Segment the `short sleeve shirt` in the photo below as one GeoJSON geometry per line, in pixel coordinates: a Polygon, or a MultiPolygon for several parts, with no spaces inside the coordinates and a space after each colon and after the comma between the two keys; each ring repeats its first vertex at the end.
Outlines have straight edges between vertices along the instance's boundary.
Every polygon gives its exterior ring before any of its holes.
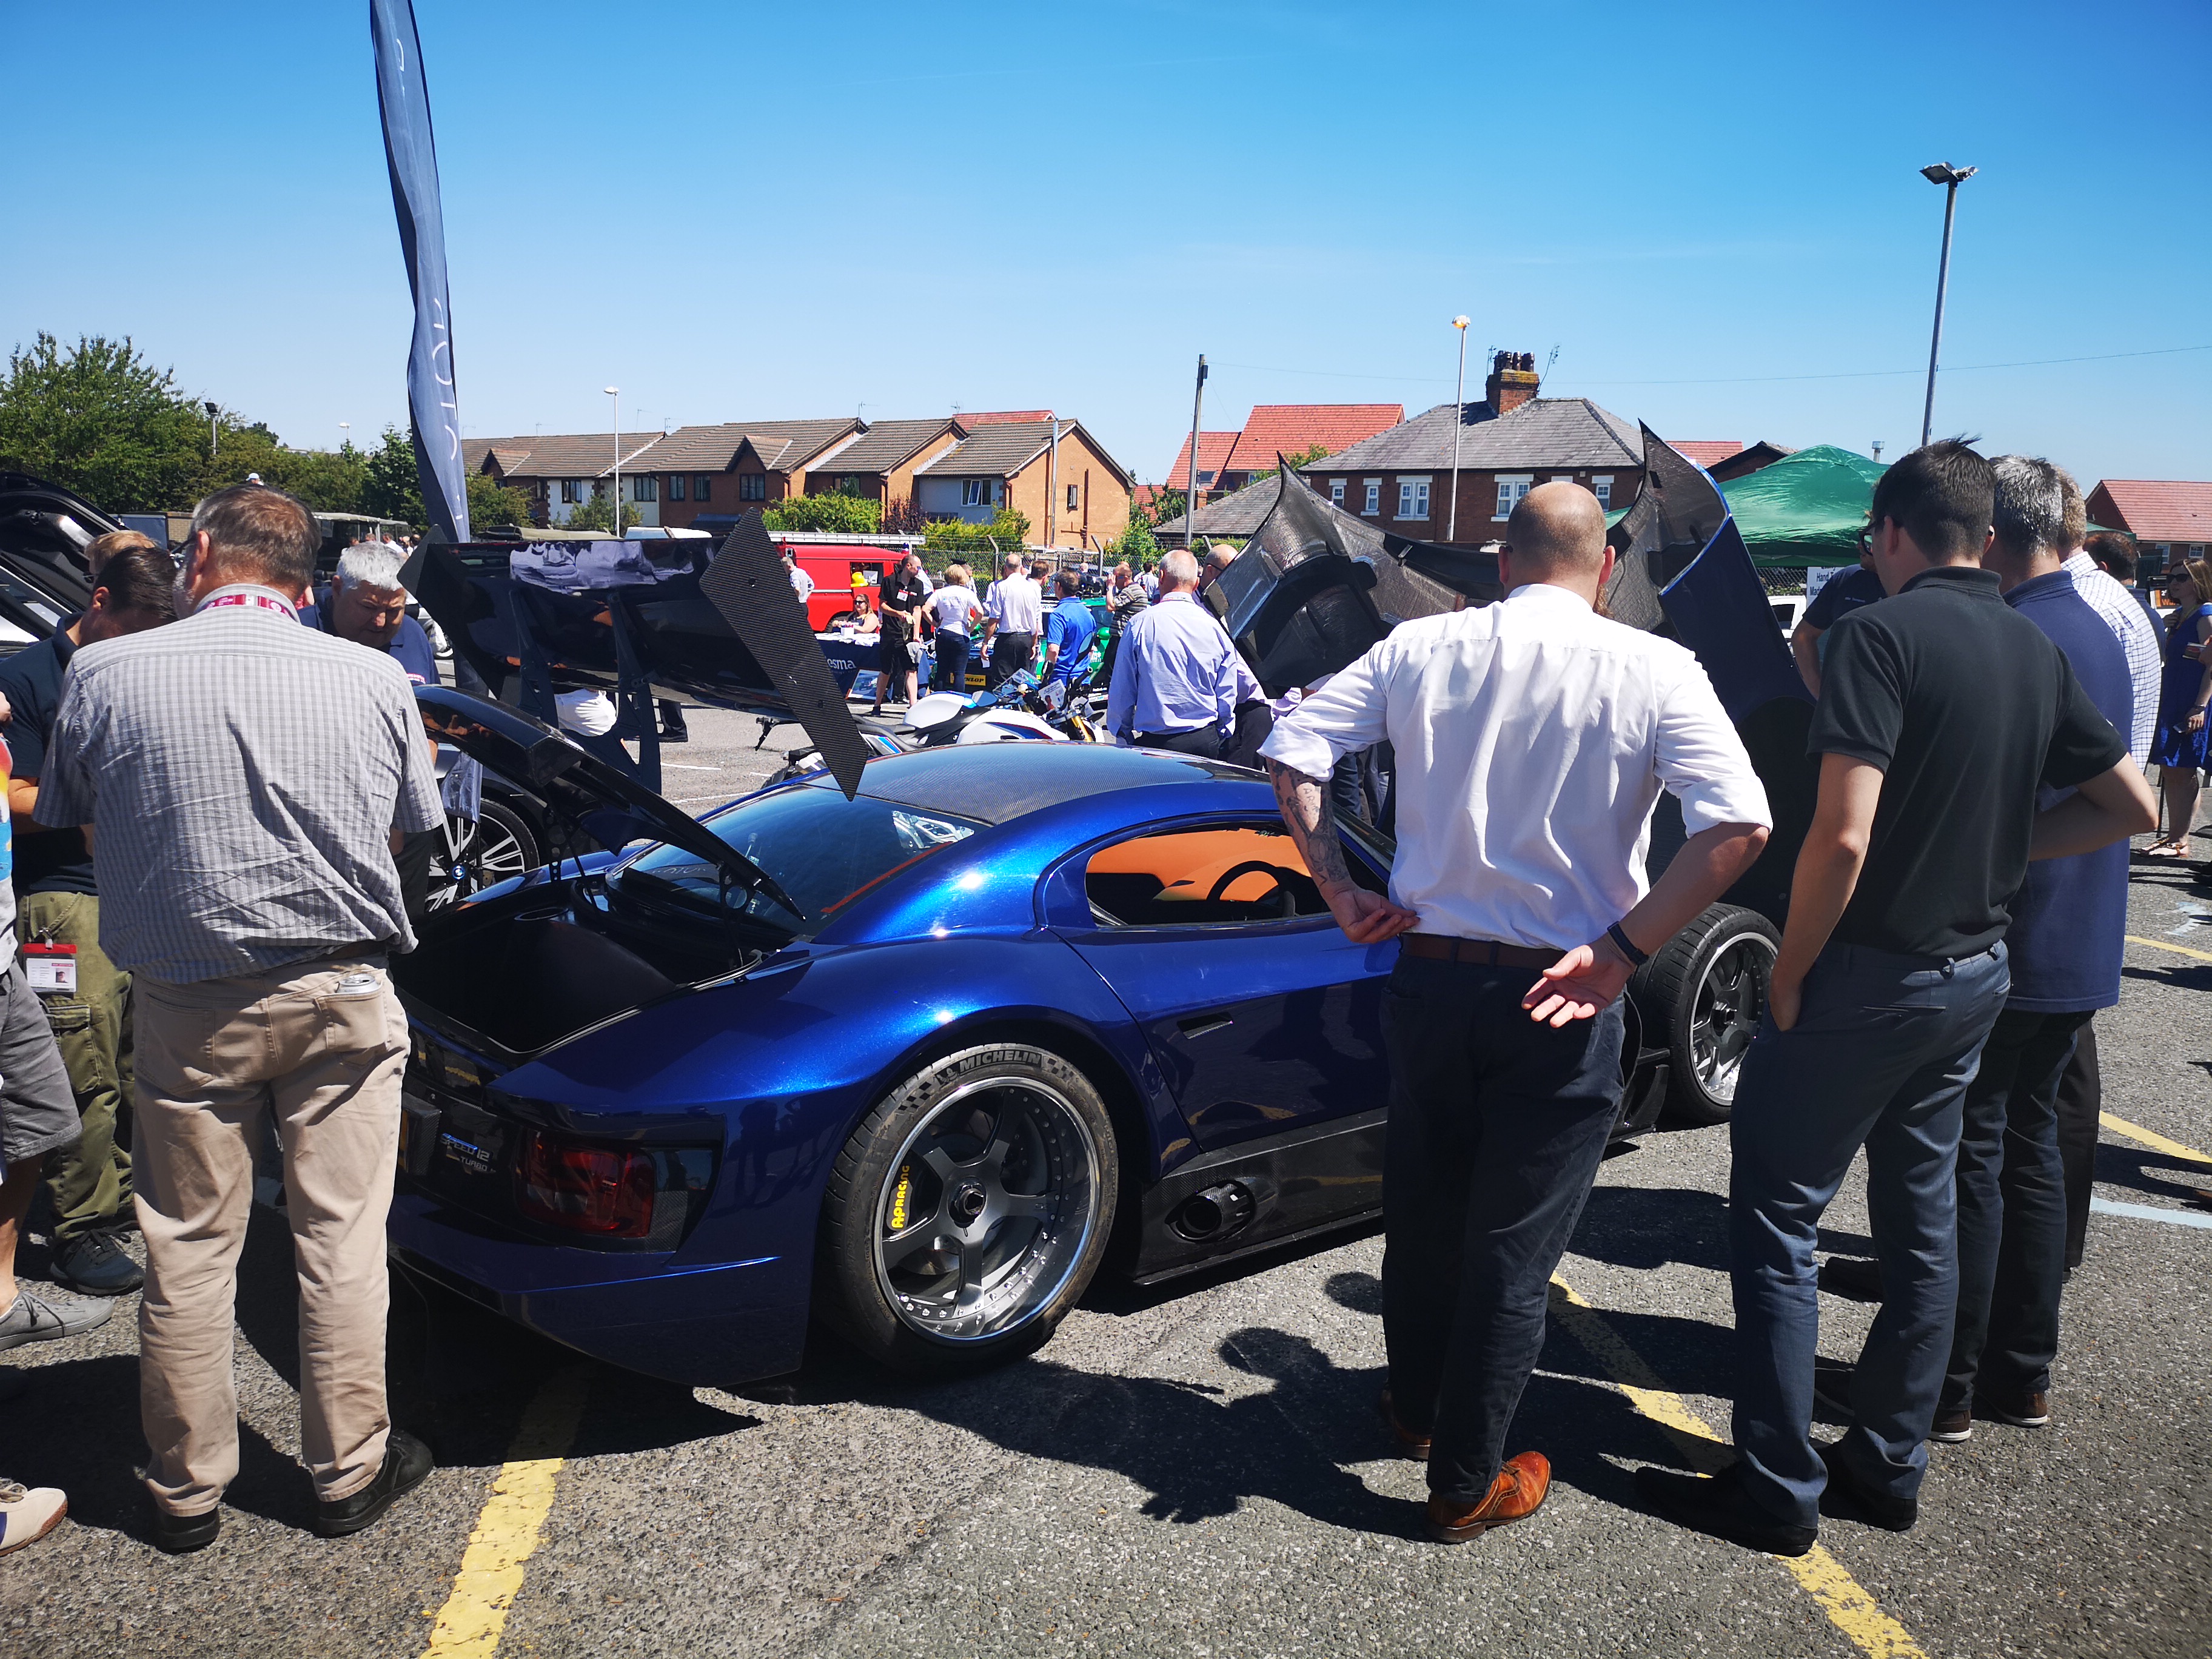
{"type": "MultiPolygon", "coordinates": [[[[41,776],[64,678],[75,649],[65,633],[58,633],[0,662],[0,695],[4,695],[13,713],[6,730],[13,754],[13,776],[34,781],[41,776]]],[[[67,892],[89,895],[96,893],[93,859],[79,828],[66,826],[25,833],[16,842],[15,884],[17,894],[67,892]]]]}
{"type": "Polygon", "coordinates": [[[1086,656],[1097,629],[1097,623],[1089,606],[1079,597],[1069,596],[1062,599],[1046,617],[1045,643],[1060,647],[1050,678],[1058,681],[1068,681],[1086,656]]]}
{"type": "Polygon", "coordinates": [[[1885,773],[1869,850],[1853,896],[1832,936],[1838,942],[1915,957],[1956,958],[1984,951],[2007,935],[2012,899],[2023,881],[2039,789],[2069,789],[2124,760],[2126,745],[2080,685],[2063,653],[2033,623],[2003,604],[1996,573],[1954,565],[1923,572],[1893,599],[1844,615],[1832,637],[1808,749],[1865,760],[1885,773]]]}
{"type": "Polygon", "coordinates": [[[927,603],[930,612],[938,628],[965,632],[969,620],[981,607],[972,590],[963,586],[948,584],[933,592],[927,603]]]}
{"type": "Polygon", "coordinates": [[[1807,625],[1824,632],[1833,628],[1844,615],[1887,597],[1879,576],[1871,570],[1861,567],[1830,579],[1813,599],[1802,619],[1807,625]]]}

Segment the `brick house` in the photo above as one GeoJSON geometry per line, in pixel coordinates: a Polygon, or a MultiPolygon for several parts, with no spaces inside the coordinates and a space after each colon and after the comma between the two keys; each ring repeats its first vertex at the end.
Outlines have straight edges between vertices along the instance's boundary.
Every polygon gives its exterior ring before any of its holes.
{"type": "Polygon", "coordinates": [[[963,416],[950,416],[922,420],[876,422],[854,433],[808,463],[805,493],[818,494],[842,492],[882,503],[888,520],[915,503],[916,471],[969,435],[963,416]]]}
{"type": "MultiPolygon", "coordinates": [[[[1200,432],[1200,436],[1201,504],[1243,489],[1258,476],[1275,471],[1279,456],[1303,454],[1318,447],[1331,455],[1404,422],[1403,404],[1260,404],[1253,407],[1243,428],[1235,432],[1200,432]]],[[[1186,434],[1165,488],[1180,492],[1187,489],[1190,442],[1186,434]]]]}
{"type": "Polygon", "coordinates": [[[2087,517],[2096,525],[2128,531],[2138,544],[2137,582],[2143,586],[2156,586],[2172,563],[2182,558],[2203,559],[2212,544],[2212,482],[2106,479],[2100,482],[2087,497],[2087,517]]]}
{"type": "Polygon", "coordinates": [[[1299,471],[1305,479],[1345,510],[1408,538],[1475,547],[1500,537],[1513,505],[1536,483],[1565,478],[1591,489],[1609,511],[1625,507],[1633,500],[1643,477],[1641,435],[1636,427],[1586,398],[1541,398],[1532,359],[1525,354],[1499,353],[1486,383],[1486,400],[1461,405],[1443,404],[1299,471]],[[1458,435],[1458,494],[1455,532],[1449,497],[1455,428],[1458,435]]]}
{"type": "MultiPolygon", "coordinates": [[[[463,440],[463,459],[469,470],[484,472],[501,485],[519,489],[530,498],[537,522],[551,526],[567,523],[577,507],[606,490],[617,454],[616,434],[605,433],[463,440]]],[[[667,434],[659,432],[621,434],[619,451],[626,496],[635,500],[630,482],[634,467],[643,466],[642,456],[663,442],[667,434]]],[[[642,522],[658,522],[648,515],[642,522]]]]}
{"type": "Polygon", "coordinates": [[[988,523],[1002,507],[1010,507],[1027,517],[1032,543],[1099,550],[1122,534],[1129,516],[1134,480],[1076,420],[1059,420],[1055,453],[1054,421],[988,421],[916,469],[914,502],[926,519],[988,523]]]}
{"type": "Polygon", "coordinates": [[[645,458],[659,496],[656,522],[667,526],[726,530],[744,514],[787,496],[807,494],[813,481],[812,467],[826,454],[866,428],[856,417],[839,416],[805,420],[735,422],[678,428],[645,458]]]}

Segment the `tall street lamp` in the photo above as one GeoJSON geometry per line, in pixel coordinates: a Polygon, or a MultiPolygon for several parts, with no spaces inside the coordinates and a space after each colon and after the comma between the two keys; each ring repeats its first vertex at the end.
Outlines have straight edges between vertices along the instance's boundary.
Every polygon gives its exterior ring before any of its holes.
{"type": "Polygon", "coordinates": [[[613,498],[613,532],[618,540],[623,536],[620,479],[619,387],[609,386],[602,390],[612,399],[613,452],[612,495],[613,498]]]}
{"type": "Polygon", "coordinates": [[[338,423],[340,427],[342,434],[341,448],[342,452],[349,445],[349,422],[342,421],[338,423]]]}
{"type": "Polygon", "coordinates": [[[1455,543],[1457,492],[1461,441],[1464,422],[1464,374],[1467,335],[1470,319],[1462,313],[1452,319],[1452,325],[1459,335],[1457,387],[1455,391],[1454,443],[1447,538],[1448,543],[1455,543]]]}
{"type": "Polygon", "coordinates": [[[1932,410],[1943,317],[1957,191],[1959,185],[1978,172],[1975,167],[1955,167],[1944,162],[1921,168],[1922,175],[1933,183],[1946,186],[1947,193],[1936,307],[1923,416],[1922,447],[1929,443],[1932,433],[1932,410]]]}

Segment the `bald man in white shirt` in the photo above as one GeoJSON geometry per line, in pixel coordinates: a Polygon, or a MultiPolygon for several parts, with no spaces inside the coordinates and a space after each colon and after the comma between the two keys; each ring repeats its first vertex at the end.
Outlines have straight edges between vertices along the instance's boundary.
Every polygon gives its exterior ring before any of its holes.
{"type": "Polygon", "coordinates": [[[1382,1407],[1401,1450],[1430,1462],[1429,1534],[1455,1543],[1534,1512],[1548,1491],[1549,1465],[1540,1453],[1503,1455],[1513,1413],[1543,1343],[1547,1287],[1589,1189],[1619,1109],[1623,989],[1634,967],[1724,892],[1759,855],[1771,823],[1765,790],[1700,665],[1684,647],[1595,615],[1614,561],[1596,497],[1563,481],[1534,489],[1515,508],[1499,557],[1504,602],[1405,623],[1278,722],[1263,751],[1286,821],[1333,915],[1355,943],[1401,942],[1385,995],[1384,1027],[1393,1078],[1385,1182],[1384,1320],[1390,1371],[1382,1407]],[[1337,836],[1328,782],[1335,758],[1387,738],[1396,749],[1397,850],[1387,900],[1350,879],[1337,836]],[[1650,812],[1662,787],[1680,798],[1690,839],[1653,885],[1644,875],[1650,812]]]}

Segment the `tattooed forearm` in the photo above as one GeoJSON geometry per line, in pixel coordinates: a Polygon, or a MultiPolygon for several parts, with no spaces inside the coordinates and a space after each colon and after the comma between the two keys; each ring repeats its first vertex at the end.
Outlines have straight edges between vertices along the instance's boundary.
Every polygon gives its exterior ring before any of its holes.
{"type": "Polygon", "coordinates": [[[1269,759],[1267,767],[1284,821],[1323,898],[1334,892],[1356,887],[1346,866],[1334,817],[1328,780],[1315,778],[1269,759]]]}

